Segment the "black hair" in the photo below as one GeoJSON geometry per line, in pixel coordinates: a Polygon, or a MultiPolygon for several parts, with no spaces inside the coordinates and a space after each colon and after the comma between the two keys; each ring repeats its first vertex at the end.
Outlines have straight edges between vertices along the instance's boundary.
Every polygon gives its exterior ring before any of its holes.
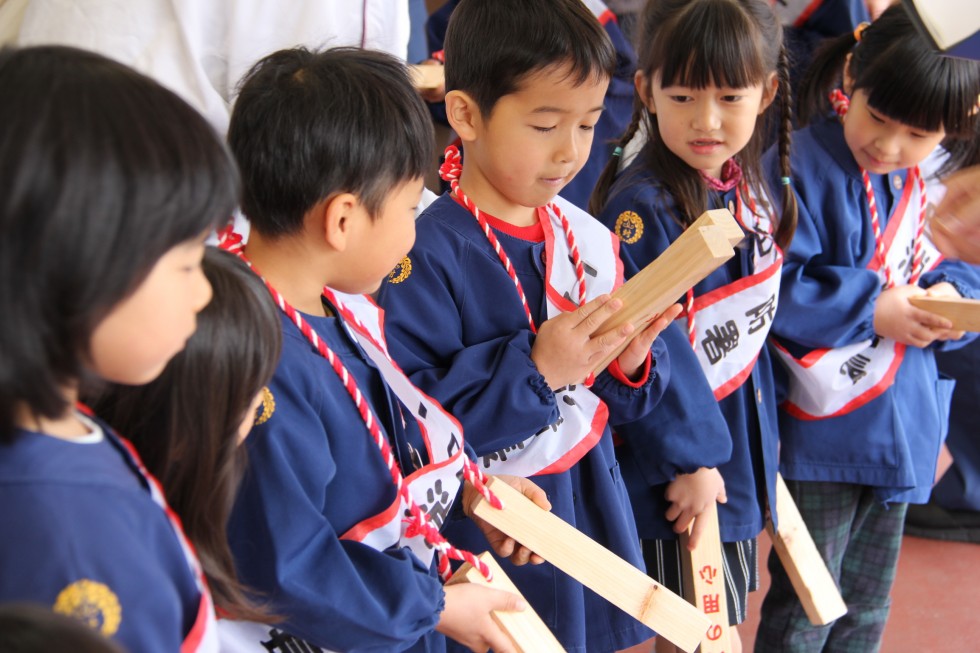
{"type": "Polygon", "coordinates": [[[162,482],[169,505],[176,511],[200,558],[217,607],[234,618],[269,622],[269,615],[253,605],[237,580],[225,530],[234,496],[245,469],[245,447],[239,445],[239,429],[254,398],[270,380],[278,363],[281,346],[281,323],[278,309],[264,283],[236,256],[208,246],[202,268],[213,289],[213,300],[197,315],[197,329],[182,352],[173,357],[159,377],[144,386],[109,385],[90,403],[97,415],[133,442],[149,471],[162,482]]]}
{"type": "MultiPolygon", "coordinates": [[[[677,84],[700,89],[713,85],[741,88],[766,82],[771,73],[777,73],[780,122],[778,143],[781,175],[791,177],[789,155],[792,127],[791,94],[789,83],[789,60],[778,19],[766,0],[649,0],[644,11],[638,51],[638,68],[651,84],[659,82],[662,87],[677,84]]],[[[624,148],[645,123],[649,140],[639,155],[676,201],[680,214],[673,217],[683,225],[689,225],[708,208],[708,190],[697,171],[686,164],[664,144],[659,132],[657,116],[649,111],[637,93],[634,99],[633,120],[618,144],[624,148]]],[[[761,170],[761,161],[767,133],[765,122],[773,112],[768,110],[759,117],[749,143],[736,156],[746,181],[762,198],[767,185],[761,170]]],[[[788,246],[796,227],[797,205],[791,187],[783,185],[782,190],[782,209],[774,239],[784,248],[788,246]]],[[[603,209],[617,175],[618,157],[613,157],[599,178],[590,201],[590,212],[597,214],[603,209]]]]}
{"type": "Polygon", "coordinates": [[[242,207],[254,230],[271,238],[297,233],[307,212],[321,201],[346,191],[359,197],[372,217],[377,216],[390,190],[397,184],[423,177],[433,163],[433,128],[429,112],[413,85],[405,64],[385,53],[348,47],[316,51],[300,48],[277,51],[258,62],[243,78],[230,121],[228,140],[241,168],[244,188],[242,207]]]}
{"type": "Polygon", "coordinates": [[[237,202],[238,178],[232,158],[211,126],[184,101],[149,78],[103,56],[69,47],[48,46],[0,50],[0,126],[0,176],[4,181],[0,211],[0,441],[9,439],[22,412],[49,419],[61,416],[68,407],[63,389],[85,380],[91,336],[99,323],[115,306],[137,289],[159,259],[169,250],[228,220],[237,202]]]}
{"type": "Polygon", "coordinates": [[[805,124],[829,111],[828,93],[835,87],[840,85],[847,55],[851,55],[847,70],[853,80],[852,91],[865,90],[870,107],[891,119],[925,131],[945,130],[946,134],[943,144],[951,154],[940,171],[944,173],[977,162],[980,146],[980,119],[977,114],[980,85],[980,62],[943,56],[937,52],[916,26],[903,5],[892,5],[861,32],[860,43],[852,32],[829,41],[817,51],[800,85],[799,108],[801,123],[805,124]]]}
{"type": "Polygon", "coordinates": [[[450,17],[444,42],[446,91],[459,90],[471,96],[484,116],[489,116],[500,98],[517,91],[528,76],[541,71],[569,66],[569,73],[576,84],[611,78],[616,68],[616,53],[610,39],[597,19],[581,0],[461,0],[450,17]]]}
{"type": "Polygon", "coordinates": [[[0,650],[4,653],[48,653],[52,651],[70,651],[74,653],[124,653],[121,647],[81,621],[69,616],[54,612],[48,607],[40,604],[23,602],[0,603],[0,650]]]}

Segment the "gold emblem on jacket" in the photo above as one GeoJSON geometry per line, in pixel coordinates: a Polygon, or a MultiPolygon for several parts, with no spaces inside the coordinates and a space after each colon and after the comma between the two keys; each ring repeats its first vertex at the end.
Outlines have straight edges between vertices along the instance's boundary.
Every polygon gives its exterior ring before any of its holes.
{"type": "Polygon", "coordinates": [[[108,637],[115,635],[121,623],[121,608],[118,598],[108,586],[102,583],[87,579],[82,579],[71,584],[60,592],[53,607],[53,611],[79,620],[108,637]]]}
{"type": "Polygon", "coordinates": [[[634,244],[642,237],[644,229],[643,221],[637,213],[632,211],[624,211],[618,217],[616,221],[614,231],[621,241],[627,244],[634,244]]]}
{"type": "Polygon", "coordinates": [[[406,280],[410,275],[412,271],[412,263],[410,258],[406,256],[400,261],[388,276],[388,282],[395,284],[400,283],[406,280]]]}

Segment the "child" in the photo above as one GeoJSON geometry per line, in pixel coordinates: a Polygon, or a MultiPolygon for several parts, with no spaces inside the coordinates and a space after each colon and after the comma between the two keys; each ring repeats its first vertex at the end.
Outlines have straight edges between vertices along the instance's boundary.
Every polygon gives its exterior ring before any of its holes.
{"type": "MultiPolygon", "coordinates": [[[[612,152],[612,142],[628,125],[632,109],[633,91],[632,79],[636,68],[636,57],[632,46],[620,28],[616,16],[602,0],[583,0],[583,4],[596,16],[614,45],[616,56],[616,66],[609,83],[603,103],[604,109],[594,126],[592,147],[586,162],[572,180],[562,190],[560,197],[585,210],[594,186],[612,152]]],[[[427,37],[430,48],[435,51],[442,51],[449,18],[460,0],[449,0],[431,15],[426,24],[427,37]]],[[[429,105],[434,117],[441,123],[446,124],[444,102],[429,105]]]]}
{"type": "MultiPolygon", "coordinates": [[[[283,315],[283,352],[269,389],[274,408],[246,440],[250,463],[229,520],[229,541],[242,581],[269,598],[269,610],[285,618],[277,628],[248,621],[222,621],[223,634],[246,650],[300,651],[311,645],[332,650],[440,650],[446,645],[442,633],[475,650],[511,650],[508,639],[490,617],[490,610],[518,608],[517,596],[467,583],[443,588],[432,566],[435,551],[465,558],[439,535],[464,475],[476,481],[474,466],[464,455],[460,426],[439,405],[415,389],[388,357],[383,332],[384,317],[368,297],[411,247],[424,172],[431,160],[432,125],[403,64],[383,53],[339,48],[318,53],[297,49],[276,52],[256,64],[244,80],[230,121],[229,140],[245,179],[243,210],[252,227],[243,255],[264,278],[283,315]]],[[[547,506],[541,490],[525,485],[525,493],[547,506]]],[[[514,542],[502,539],[499,549],[509,555],[514,542]]],[[[448,562],[440,555],[440,573],[449,572],[448,562]]]]}
{"type": "MultiPolygon", "coordinates": [[[[641,126],[652,137],[614,183],[616,160],[611,161],[593,196],[593,211],[621,238],[628,277],[658,257],[704,210],[728,207],[747,235],[735,257],[688,291],[686,320],[668,330],[673,378],[657,411],[644,420],[616,428],[624,440],[617,452],[622,464],[650,576],[683,595],[678,535],[694,521],[692,546],[701,532],[697,516],[720,496],[719,517],[731,625],[744,621],[748,595],[758,584],[755,539],[761,530],[775,489],[778,438],[771,363],[765,344],[778,297],[781,250],[791,238],[796,218],[790,190],[779,221],[760,169],[764,122],[778,90],[785,108],[789,104],[788,66],[779,23],[765,0],[650,0],[643,14],[635,118],[619,145],[624,146],[641,126]]],[[[788,151],[790,113],[784,110],[780,141],[788,151]]],[[[657,651],[670,649],[666,642],[659,641],[657,651]]]]}
{"type": "Polygon", "coordinates": [[[198,317],[197,328],[184,350],[173,358],[158,379],[144,386],[112,385],[92,405],[98,414],[121,433],[133,433],[132,441],[148,468],[162,482],[169,505],[176,511],[200,558],[218,612],[226,616],[270,621],[270,616],[253,604],[237,580],[225,528],[237,486],[245,470],[245,449],[239,446],[255,422],[267,420],[275,410],[266,386],[275,370],[280,351],[281,329],[278,311],[263,283],[236,256],[208,246],[202,267],[215,295],[198,317]]]}
{"type": "Polygon", "coordinates": [[[764,601],[756,650],[877,650],[887,617],[907,504],[927,501],[940,446],[946,432],[951,382],[938,376],[933,351],[965,345],[948,321],[911,305],[910,296],[973,296],[977,287],[977,273],[964,264],[942,261],[923,233],[927,190],[918,166],[942,142],[949,152],[946,170],[975,159],[978,142],[977,102],[980,91],[980,63],[940,57],[922,37],[901,6],[893,6],[869,27],[833,41],[816,56],[800,90],[803,124],[826,107],[829,91],[841,117],[821,117],[796,135],[792,160],[801,221],[784,265],[779,310],[773,328],[787,380],[787,399],[780,412],[781,470],[814,540],[841,589],[848,613],[827,627],[810,625],[777,558],[770,556],[771,588],[764,601]]]}
{"type": "Polygon", "coordinates": [[[34,601],[78,617],[131,651],[217,650],[213,609],[198,562],[156,485],[129,444],[76,404],[82,386],[93,379],[135,385],[153,380],[193,333],[196,315],[209,301],[212,291],[200,268],[206,234],[228,217],[236,204],[238,184],[234,163],[213,130],[187,104],[146,77],[101,56],[65,47],[43,47],[0,52],[0,84],[7,97],[0,105],[0,168],[7,190],[0,201],[0,356],[0,503],[6,528],[0,542],[0,601],[34,601]]]}
{"type": "MultiPolygon", "coordinates": [[[[608,421],[633,420],[651,410],[666,383],[667,361],[662,345],[653,341],[672,315],[650,324],[608,369],[592,380],[589,373],[634,330],[632,324],[611,333],[598,328],[622,303],[607,296],[623,280],[614,237],[601,224],[568,203],[554,204],[555,196],[585,163],[615,58],[613,48],[599,23],[580,0],[462,0],[452,15],[446,38],[447,113],[463,144],[466,163],[458,177],[458,154],[449,150],[445,168],[454,192],[441,197],[419,218],[416,246],[383,286],[379,299],[389,310],[388,325],[396,360],[419,386],[442,402],[461,422],[485,469],[529,476],[546,491],[557,515],[637,566],[643,566],[625,491],[614,456],[608,421]]],[[[596,652],[619,650],[651,636],[649,630],[547,563],[536,568],[504,566],[508,574],[567,650],[596,652]]],[[[448,537],[462,546],[476,546],[480,535],[467,524],[452,524],[448,537]]]]}

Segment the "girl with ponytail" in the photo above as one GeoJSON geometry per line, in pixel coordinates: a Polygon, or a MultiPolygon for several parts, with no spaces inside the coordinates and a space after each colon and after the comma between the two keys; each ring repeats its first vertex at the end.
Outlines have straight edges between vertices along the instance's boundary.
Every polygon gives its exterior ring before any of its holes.
{"type": "MultiPolygon", "coordinates": [[[[785,369],[786,387],[780,413],[781,469],[810,532],[840,588],[849,613],[826,627],[810,625],[778,560],[770,558],[771,588],[763,604],[756,651],[878,650],[888,613],[907,505],[928,500],[941,444],[946,435],[952,381],[938,375],[934,351],[961,348],[967,339],[945,319],[915,307],[910,300],[917,296],[975,296],[978,282],[975,268],[941,259],[924,227],[935,196],[934,171],[951,171],[976,160],[980,63],[943,57],[925,40],[901,4],[888,8],[876,21],[831,41],[817,53],[799,89],[802,125],[811,124],[794,134],[793,187],[799,206],[799,227],[783,267],[780,305],[773,328],[777,355],[785,369]]],[[[769,178],[778,178],[777,156],[772,154],[769,178]]]]}

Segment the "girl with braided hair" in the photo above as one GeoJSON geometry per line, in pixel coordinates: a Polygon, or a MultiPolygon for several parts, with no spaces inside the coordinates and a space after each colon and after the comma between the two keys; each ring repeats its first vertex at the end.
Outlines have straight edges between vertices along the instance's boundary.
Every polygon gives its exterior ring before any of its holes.
{"type": "MultiPolygon", "coordinates": [[[[790,133],[788,66],[780,22],[763,0],[651,0],[645,10],[638,51],[634,119],[619,144],[619,153],[632,141],[642,144],[634,159],[622,169],[615,157],[602,176],[592,198],[591,212],[619,236],[627,277],[637,273],[665,250],[707,209],[729,208],[746,234],[736,256],[686,293],[686,314],[664,332],[676,375],[655,415],[617,428],[621,443],[616,452],[623,465],[649,575],[673,590],[684,592],[678,534],[692,527],[691,547],[696,544],[706,522],[698,518],[717,500],[731,625],[744,621],[749,593],[758,586],[755,537],[762,531],[776,481],[778,437],[773,375],[766,340],[778,300],[782,248],[787,247],[795,228],[794,196],[784,185],[779,210],[761,173],[766,125],[778,97],[782,120],[779,139],[787,182],[790,133]]],[[[657,650],[669,650],[668,642],[658,641],[657,650]]]]}

